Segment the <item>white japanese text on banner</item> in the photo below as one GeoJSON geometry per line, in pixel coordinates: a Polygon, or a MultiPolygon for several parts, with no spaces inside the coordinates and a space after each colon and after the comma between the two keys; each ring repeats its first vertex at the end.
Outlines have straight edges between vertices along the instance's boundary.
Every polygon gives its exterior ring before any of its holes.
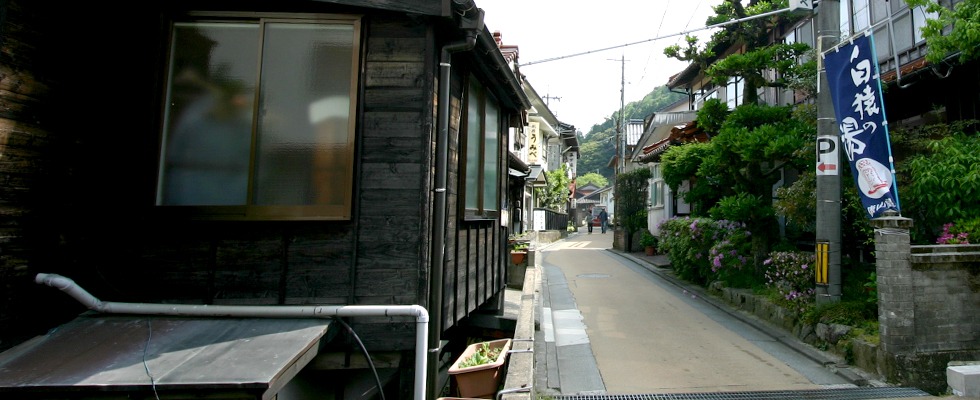
{"type": "Polygon", "coordinates": [[[840,134],[841,149],[847,157],[867,218],[876,218],[885,210],[899,210],[899,204],[892,157],[878,69],[877,58],[874,52],[873,36],[862,35],[824,54],[824,61],[840,134]]]}

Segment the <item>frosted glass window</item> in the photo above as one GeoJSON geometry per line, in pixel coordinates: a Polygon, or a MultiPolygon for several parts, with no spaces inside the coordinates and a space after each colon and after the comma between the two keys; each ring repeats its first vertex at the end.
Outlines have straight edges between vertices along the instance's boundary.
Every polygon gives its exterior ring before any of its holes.
{"type": "Polygon", "coordinates": [[[484,149],[483,198],[483,210],[497,210],[498,206],[497,200],[498,186],[498,171],[499,147],[500,143],[499,136],[499,112],[497,106],[492,100],[488,98],[485,105],[485,121],[486,127],[484,131],[485,136],[484,141],[484,149]]]}
{"type": "Polygon", "coordinates": [[[356,74],[359,22],[356,18],[326,18],[313,22],[277,15],[275,19],[254,18],[225,22],[179,22],[174,24],[168,72],[166,107],[156,204],[166,206],[234,207],[234,211],[210,210],[199,215],[235,215],[242,218],[273,219],[345,219],[350,217],[353,180],[354,114],[356,107],[356,74]]]}
{"type": "Polygon", "coordinates": [[[462,181],[464,187],[460,190],[465,194],[464,205],[465,203],[464,218],[477,219],[495,218],[499,209],[500,163],[501,128],[499,107],[495,100],[484,88],[475,77],[470,76],[466,95],[465,136],[466,140],[463,170],[465,175],[462,181]]]}
{"type": "Polygon", "coordinates": [[[467,209],[479,209],[480,204],[479,197],[481,192],[480,177],[481,165],[483,164],[482,137],[483,114],[481,100],[483,96],[482,87],[473,80],[469,86],[467,106],[466,158],[465,171],[465,204],[467,209]]]}
{"type": "Polygon", "coordinates": [[[662,207],[664,204],[664,183],[660,169],[660,163],[652,164],[651,171],[650,198],[652,207],[662,207]]]}

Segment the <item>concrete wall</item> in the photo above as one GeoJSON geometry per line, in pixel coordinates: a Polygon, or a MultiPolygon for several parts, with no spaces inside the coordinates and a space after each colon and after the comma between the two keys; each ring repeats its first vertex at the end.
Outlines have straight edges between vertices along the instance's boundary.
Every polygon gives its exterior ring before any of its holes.
{"type": "Polygon", "coordinates": [[[980,361],[980,315],[976,312],[980,307],[980,245],[945,245],[911,246],[909,238],[910,219],[892,215],[887,215],[873,221],[875,228],[880,342],[877,367],[879,373],[889,381],[917,387],[933,393],[946,392],[946,368],[949,361],[980,361]]]}

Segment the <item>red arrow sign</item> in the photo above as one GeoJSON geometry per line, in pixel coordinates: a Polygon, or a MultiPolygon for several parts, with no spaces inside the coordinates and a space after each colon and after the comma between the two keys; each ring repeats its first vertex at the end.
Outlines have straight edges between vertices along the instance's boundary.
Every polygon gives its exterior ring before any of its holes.
{"type": "Polygon", "coordinates": [[[837,169],[837,165],[833,164],[829,164],[822,163],[818,164],[817,169],[822,172],[829,170],[835,170],[837,169]]]}

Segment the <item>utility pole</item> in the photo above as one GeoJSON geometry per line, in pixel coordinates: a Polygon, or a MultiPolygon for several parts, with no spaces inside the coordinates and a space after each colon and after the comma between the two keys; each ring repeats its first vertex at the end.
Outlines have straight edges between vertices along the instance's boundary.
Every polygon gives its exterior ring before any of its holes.
{"type": "MultiPolygon", "coordinates": [[[[816,256],[819,264],[826,266],[826,281],[816,283],[816,302],[822,304],[839,302],[841,298],[841,188],[840,176],[838,168],[823,170],[818,167],[816,178],[816,256]]],[[[840,144],[839,133],[822,53],[827,49],[831,49],[840,42],[840,18],[839,0],[820,0],[816,14],[817,30],[818,94],[817,99],[817,153],[818,161],[824,157],[837,158],[830,161],[840,166],[840,144]]]]}
{"type": "Polygon", "coordinates": [[[546,103],[546,106],[550,106],[549,101],[550,99],[554,99],[560,101],[561,99],[561,97],[556,96],[552,96],[549,94],[544,95],[546,96],[542,96],[542,99],[544,99],[546,103]]]}
{"type": "Polygon", "coordinates": [[[624,157],[626,144],[625,121],[624,111],[625,103],[625,61],[624,54],[619,60],[613,59],[606,59],[612,61],[621,61],[621,99],[620,110],[617,123],[616,138],[616,154],[617,160],[615,168],[615,176],[625,171],[625,162],[624,157]]]}

